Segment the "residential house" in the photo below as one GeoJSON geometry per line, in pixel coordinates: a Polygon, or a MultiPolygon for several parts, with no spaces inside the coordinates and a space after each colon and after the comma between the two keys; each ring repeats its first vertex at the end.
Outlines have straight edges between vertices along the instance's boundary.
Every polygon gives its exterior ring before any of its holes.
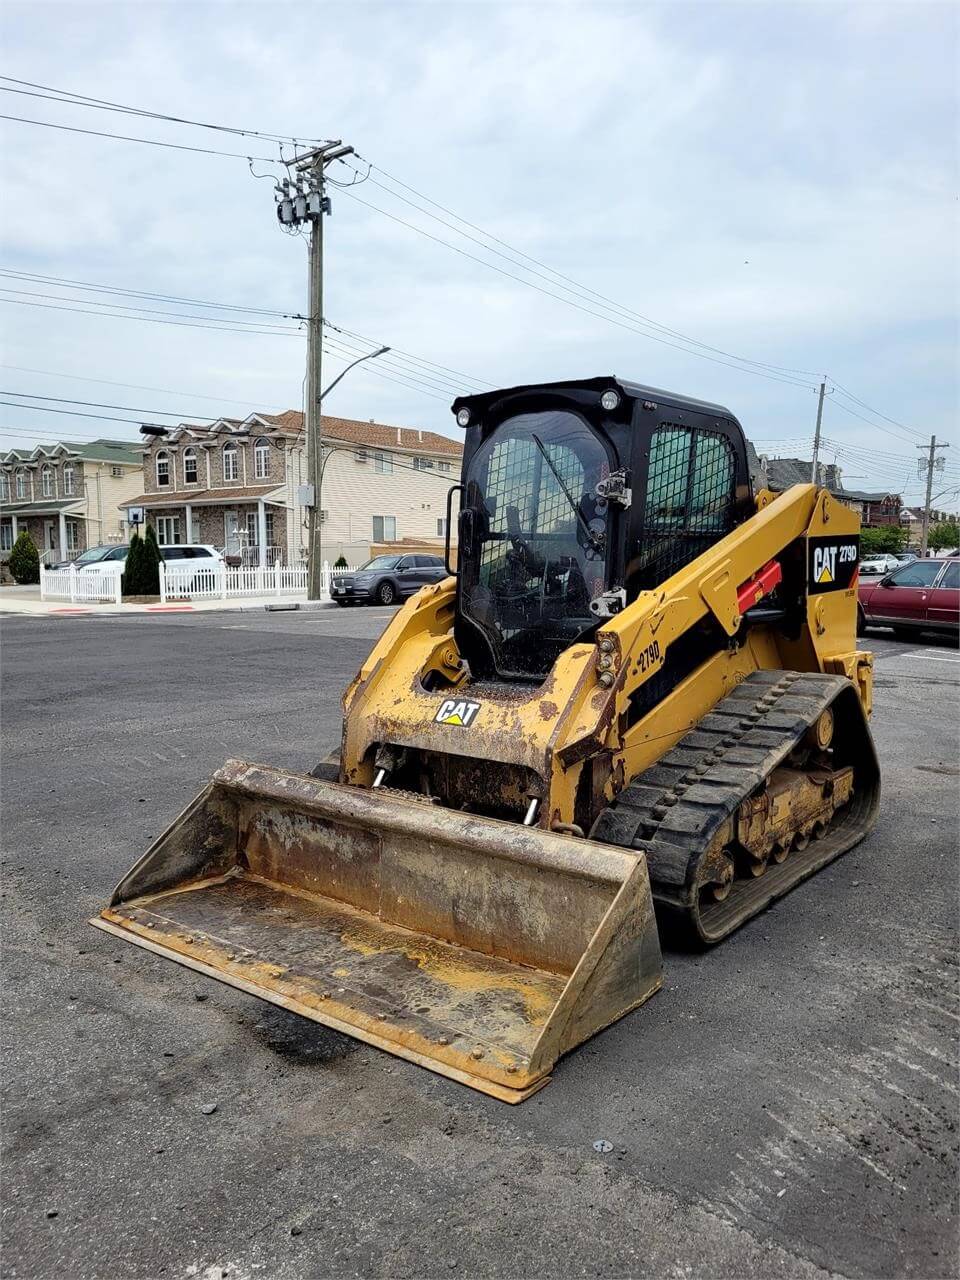
{"type": "MultiPolygon", "coordinates": [[[[767,487],[776,492],[782,492],[797,484],[811,484],[812,468],[812,461],[794,458],[761,456],[760,461],[767,487]]],[[[831,493],[839,497],[843,492],[840,467],[834,464],[818,463],[818,483],[831,493]]]]}
{"type": "MultiPolygon", "coordinates": [[[[271,564],[277,557],[291,564],[305,557],[307,514],[304,491],[307,481],[303,414],[292,410],[279,414],[253,413],[242,419],[222,418],[206,426],[182,424],[151,440],[143,455],[143,491],[127,500],[124,508],[142,507],[161,544],[193,541],[210,543],[253,564],[271,564]]],[[[324,416],[322,421],[323,475],[320,500],[323,553],[332,562],[342,555],[353,564],[384,548],[428,547],[439,552],[444,545],[447,491],[458,481],[462,446],[452,439],[427,431],[324,416]]]]}
{"type": "Polygon", "coordinates": [[[842,501],[860,514],[861,524],[866,527],[873,527],[899,525],[902,506],[902,499],[899,494],[886,492],[867,492],[844,490],[840,496],[842,501]]]}
{"type": "Polygon", "coordinates": [[[27,450],[15,449],[0,453],[0,559],[6,560],[19,532],[27,530],[47,562],[66,559],[95,544],[126,541],[128,532],[121,504],[140,489],[143,445],[133,442],[99,439],[86,444],[59,442],[27,450]]]}
{"type": "MultiPolygon", "coordinates": [[[[907,545],[913,548],[919,548],[922,539],[923,507],[911,508],[901,507],[899,514],[901,523],[907,530],[907,545]]],[[[929,528],[939,523],[956,523],[960,518],[957,514],[931,508],[929,528]]]]}

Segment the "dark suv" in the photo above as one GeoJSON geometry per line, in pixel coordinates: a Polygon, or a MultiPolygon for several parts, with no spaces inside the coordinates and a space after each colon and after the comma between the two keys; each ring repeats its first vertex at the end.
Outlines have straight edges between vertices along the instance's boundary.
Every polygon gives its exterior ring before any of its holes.
{"type": "Polygon", "coordinates": [[[356,570],[333,574],[331,584],[331,597],[340,606],[356,603],[377,603],[388,606],[401,598],[413,594],[426,585],[438,582],[448,576],[443,559],[439,556],[424,554],[378,555],[356,570]]]}

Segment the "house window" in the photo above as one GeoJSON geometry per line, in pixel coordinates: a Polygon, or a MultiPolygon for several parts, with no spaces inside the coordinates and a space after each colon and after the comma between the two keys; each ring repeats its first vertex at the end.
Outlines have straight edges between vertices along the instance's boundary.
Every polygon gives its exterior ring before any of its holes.
{"type": "Polygon", "coordinates": [[[266,439],[261,438],[256,441],[254,450],[255,472],[255,478],[260,479],[264,479],[268,478],[270,470],[270,457],[269,459],[270,445],[266,439]]]}
{"type": "Polygon", "coordinates": [[[6,520],[0,523],[0,551],[10,551],[13,545],[12,520],[6,520]]]}
{"type": "Polygon", "coordinates": [[[27,486],[26,473],[19,470],[16,474],[16,493],[17,499],[25,499],[27,495],[27,486]]]}
{"type": "Polygon", "coordinates": [[[65,520],[66,540],[66,550],[70,553],[76,553],[79,548],[79,522],[68,519],[65,520]]]}
{"type": "Polygon", "coordinates": [[[124,474],[124,468],[119,465],[113,465],[111,468],[111,478],[123,478],[124,474]]]}
{"type": "Polygon", "coordinates": [[[3,474],[0,478],[0,501],[6,502],[10,502],[11,492],[10,479],[7,474],[3,474]]]}
{"type": "Polygon", "coordinates": [[[155,462],[156,470],[156,481],[158,487],[168,487],[170,484],[170,459],[169,454],[165,451],[161,451],[157,453],[155,462]]]}
{"type": "Polygon", "coordinates": [[[54,492],[53,483],[53,474],[52,469],[48,466],[44,466],[41,473],[41,484],[43,497],[52,497],[54,492]]]}
{"type": "Polygon", "coordinates": [[[246,516],[247,545],[251,547],[257,547],[259,544],[258,529],[258,517],[256,512],[249,512],[246,516]]]}
{"type": "Polygon", "coordinates": [[[179,517],[169,516],[157,517],[156,523],[158,544],[162,546],[179,544],[181,540],[179,517]]]}
{"type": "Polygon", "coordinates": [[[382,474],[392,474],[394,469],[394,460],[392,454],[379,451],[375,453],[375,472],[382,474]]]}
{"type": "Polygon", "coordinates": [[[436,522],[437,528],[437,537],[446,537],[446,518],[438,518],[436,522]]]}
{"type": "Polygon", "coordinates": [[[185,484],[196,484],[198,480],[198,466],[196,449],[190,447],[185,450],[182,457],[183,479],[185,484]]]}
{"type": "Polygon", "coordinates": [[[437,464],[437,468],[439,472],[444,473],[449,473],[451,470],[451,463],[442,461],[437,464]]]}
{"type": "Polygon", "coordinates": [[[434,464],[432,460],[428,458],[419,456],[414,456],[414,469],[418,471],[425,471],[433,468],[434,464]]]}
{"type": "Polygon", "coordinates": [[[224,481],[237,481],[239,477],[239,464],[238,451],[236,445],[232,443],[225,444],[222,451],[223,463],[223,477],[224,481]]]}
{"type": "Polygon", "coordinates": [[[396,518],[392,516],[375,515],[372,519],[373,529],[373,541],[378,542],[396,541],[396,518]]]}
{"type": "Polygon", "coordinates": [[[76,492],[76,468],[72,463],[64,464],[63,473],[63,489],[65,496],[74,496],[76,492]]]}

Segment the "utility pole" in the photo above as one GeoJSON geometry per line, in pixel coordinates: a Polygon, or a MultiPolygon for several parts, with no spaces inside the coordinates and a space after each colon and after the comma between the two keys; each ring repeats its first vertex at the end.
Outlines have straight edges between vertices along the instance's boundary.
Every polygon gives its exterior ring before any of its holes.
{"type": "Polygon", "coordinates": [[[819,388],[819,392],[814,441],[811,477],[811,481],[814,485],[818,485],[818,460],[820,447],[822,418],[826,381],[822,380],[819,388]]]}
{"type": "MultiPolygon", "coordinates": [[[[928,456],[926,460],[926,492],[921,534],[920,559],[926,558],[931,509],[931,498],[934,470],[943,465],[943,459],[936,458],[936,449],[950,447],[948,442],[937,443],[936,435],[932,435],[929,446],[916,445],[921,449],[928,449],[928,456]]],[[[920,466],[921,472],[924,465],[921,460],[920,466]]]]}
{"type": "Polygon", "coordinates": [[[289,166],[296,176],[277,184],[277,218],[284,227],[298,227],[305,222],[310,222],[308,339],[305,418],[307,474],[308,537],[307,542],[307,595],[309,600],[320,600],[322,587],[321,509],[320,505],[323,464],[321,402],[321,378],[323,319],[323,216],[331,212],[331,203],[325,192],[325,168],[328,163],[354,152],[352,146],[345,146],[339,141],[326,143],[290,161],[289,166]]]}

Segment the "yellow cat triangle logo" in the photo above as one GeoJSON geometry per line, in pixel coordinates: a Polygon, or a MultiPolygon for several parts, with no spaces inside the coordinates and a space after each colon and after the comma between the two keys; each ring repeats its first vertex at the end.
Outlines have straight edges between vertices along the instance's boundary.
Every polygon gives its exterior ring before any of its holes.
{"type": "Polygon", "coordinates": [[[443,700],[434,717],[436,723],[466,728],[470,726],[475,718],[480,708],[479,702],[461,699],[452,698],[443,700]]]}
{"type": "Polygon", "coordinates": [[[463,725],[463,720],[460,715],[454,712],[445,717],[441,723],[457,725],[463,725]]]}
{"type": "Polygon", "coordinates": [[[825,566],[822,570],[817,580],[820,583],[829,583],[833,581],[833,578],[828,568],[825,566]]]}

